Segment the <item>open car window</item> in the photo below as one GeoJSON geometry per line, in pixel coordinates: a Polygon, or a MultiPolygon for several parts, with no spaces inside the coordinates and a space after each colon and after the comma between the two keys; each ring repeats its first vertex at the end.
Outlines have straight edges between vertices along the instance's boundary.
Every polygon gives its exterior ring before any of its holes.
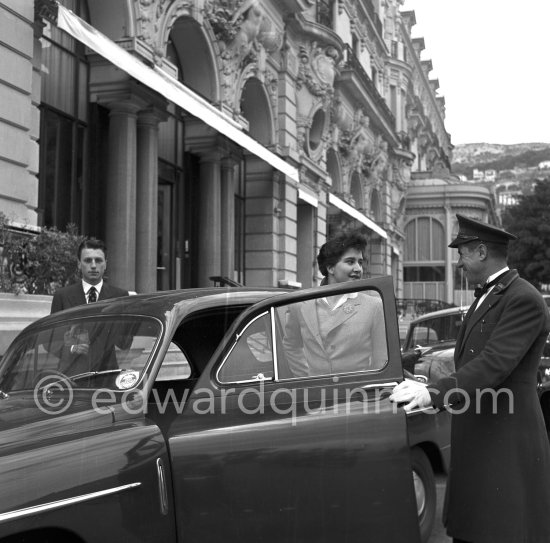
{"type": "Polygon", "coordinates": [[[388,354],[383,303],[379,294],[374,291],[364,291],[328,298],[323,297],[275,307],[256,317],[240,332],[217,373],[218,382],[225,384],[261,381],[280,381],[291,379],[338,375],[361,372],[376,372],[382,370],[388,362],[388,354]]]}

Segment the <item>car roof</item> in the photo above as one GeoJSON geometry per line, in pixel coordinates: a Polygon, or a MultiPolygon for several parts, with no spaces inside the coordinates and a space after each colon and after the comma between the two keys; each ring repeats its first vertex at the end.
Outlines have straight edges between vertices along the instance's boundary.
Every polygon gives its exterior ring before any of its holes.
{"type": "Polygon", "coordinates": [[[431,319],[440,317],[444,317],[450,315],[459,314],[467,312],[470,306],[457,306],[424,314],[410,321],[410,325],[422,322],[431,319]]]}
{"type": "Polygon", "coordinates": [[[51,322],[73,318],[87,317],[101,315],[146,315],[164,320],[166,314],[180,306],[182,311],[195,311],[222,307],[249,306],[273,296],[285,294],[288,290],[279,288],[264,288],[242,287],[229,288],[219,287],[211,287],[207,288],[184,289],[126,296],[79,306],[44,317],[32,324],[41,325],[46,319],[51,322]]]}

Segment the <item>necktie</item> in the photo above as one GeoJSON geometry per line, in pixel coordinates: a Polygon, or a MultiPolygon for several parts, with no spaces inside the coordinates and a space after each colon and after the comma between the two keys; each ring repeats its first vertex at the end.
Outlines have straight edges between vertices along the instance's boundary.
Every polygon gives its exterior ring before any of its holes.
{"type": "Polygon", "coordinates": [[[97,291],[93,285],[89,290],[88,293],[88,303],[92,303],[97,301],[97,291]]]}

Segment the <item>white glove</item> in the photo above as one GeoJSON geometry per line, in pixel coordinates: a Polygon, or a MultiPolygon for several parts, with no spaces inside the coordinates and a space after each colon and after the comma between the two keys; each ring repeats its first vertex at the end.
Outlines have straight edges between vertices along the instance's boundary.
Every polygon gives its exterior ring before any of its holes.
{"type": "Polygon", "coordinates": [[[432,401],[426,384],[415,380],[406,379],[396,386],[393,390],[389,398],[392,401],[398,403],[406,403],[403,407],[406,412],[408,412],[416,408],[425,408],[432,405],[432,401]]]}

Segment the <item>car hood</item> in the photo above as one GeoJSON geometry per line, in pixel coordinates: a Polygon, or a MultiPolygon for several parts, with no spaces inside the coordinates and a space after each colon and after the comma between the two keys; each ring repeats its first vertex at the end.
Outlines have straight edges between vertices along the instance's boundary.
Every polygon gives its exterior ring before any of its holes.
{"type": "Polygon", "coordinates": [[[87,391],[61,396],[52,400],[50,404],[44,403],[31,392],[27,393],[16,393],[0,399],[0,452],[5,453],[7,448],[12,446],[26,448],[33,442],[39,443],[49,439],[63,439],[63,436],[69,436],[77,431],[86,432],[113,422],[113,413],[110,407],[93,408],[92,393],[87,391]]]}

